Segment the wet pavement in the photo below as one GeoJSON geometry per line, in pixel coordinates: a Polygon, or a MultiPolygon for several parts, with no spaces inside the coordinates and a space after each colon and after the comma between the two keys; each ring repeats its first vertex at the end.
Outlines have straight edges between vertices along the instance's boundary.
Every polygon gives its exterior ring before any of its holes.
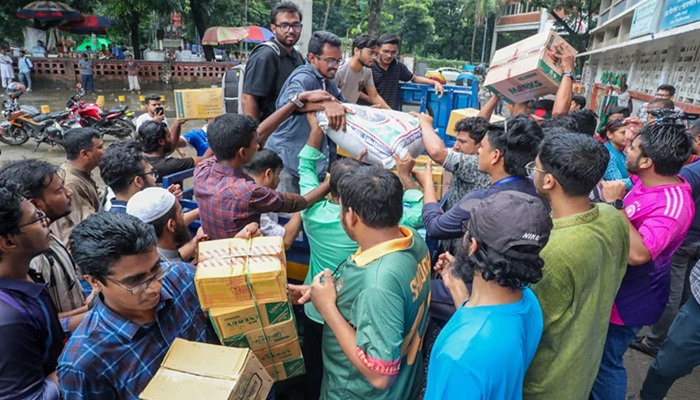
{"type": "MultiPolygon", "coordinates": [[[[52,148],[48,145],[43,144],[36,148],[36,144],[31,140],[21,146],[10,146],[0,143],[0,165],[10,160],[16,160],[28,158],[39,158],[59,166],[65,159],[65,152],[59,147],[52,148]]],[[[51,112],[64,110],[66,101],[75,93],[71,90],[59,89],[55,90],[41,90],[27,93],[20,98],[20,104],[30,105],[39,108],[43,105],[49,105],[51,112]]],[[[625,355],[625,363],[628,373],[628,393],[638,393],[653,358],[631,349],[625,355]]],[[[83,101],[94,102],[98,96],[105,96],[105,108],[127,105],[137,116],[142,113],[138,95],[125,91],[97,91],[96,95],[86,95],[83,101]],[[125,101],[121,104],[117,98],[125,95],[125,101]]],[[[668,400],[694,400],[700,398],[700,368],[696,368],[692,374],[676,382],[666,398],[668,400]]],[[[155,93],[165,96],[164,106],[167,119],[174,119],[175,115],[172,91],[155,93]]],[[[182,133],[199,128],[206,122],[202,121],[188,121],[183,127],[182,133]]],[[[105,140],[107,146],[118,139],[106,135],[105,140]]],[[[189,155],[196,155],[193,149],[188,148],[184,151],[189,155]]],[[[101,184],[98,173],[94,173],[94,178],[101,184]]],[[[291,398],[297,399],[297,395],[292,393],[291,398]]],[[[144,90],[141,95],[151,93],[144,90]]]]}

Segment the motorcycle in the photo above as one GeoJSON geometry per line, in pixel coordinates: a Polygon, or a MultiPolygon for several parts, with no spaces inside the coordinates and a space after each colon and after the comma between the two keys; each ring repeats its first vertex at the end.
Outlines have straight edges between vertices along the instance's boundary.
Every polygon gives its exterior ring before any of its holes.
{"type": "Polygon", "coordinates": [[[132,138],[137,129],[132,121],[134,112],[128,111],[128,106],[112,108],[108,110],[102,110],[99,105],[92,103],[85,103],[81,99],[86,93],[80,84],[78,84],[76,95],[72,96],[66,104],[67,109],[79,116],[81,126],[95,128],[106,134],[113,136],[119,139],[132,138]]]}

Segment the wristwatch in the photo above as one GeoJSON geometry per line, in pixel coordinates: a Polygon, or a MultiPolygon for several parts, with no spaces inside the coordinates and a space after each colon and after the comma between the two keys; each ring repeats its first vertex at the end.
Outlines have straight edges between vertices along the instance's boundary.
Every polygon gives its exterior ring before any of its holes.
{"type": "Polygon", "coordinates": [[[305,104],[299,99],[299,95],[297,94],[296,94],[290,99],[290,102],[294,103],[298,108],[303,108],[305,104]]]}
{"type": "Polygon", "coordinates": [[[562,77],[562,78],[565,77],[570,77],[573,81],[574,77],[574,73],[572,72],[563,72],[562,77]]]}
{"type": "Polygon", "coordinates": [[[617,199],[613,201],[606,204],[608,204],[612,206],[618,210],[623,210],[624,208],[624,204],[623,200],[619,199],[617,199]]]}

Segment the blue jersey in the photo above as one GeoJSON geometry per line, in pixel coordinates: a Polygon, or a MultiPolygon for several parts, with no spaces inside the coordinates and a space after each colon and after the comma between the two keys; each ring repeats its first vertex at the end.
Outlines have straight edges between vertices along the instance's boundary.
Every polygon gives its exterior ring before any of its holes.
{"type": "Polygon", "coordinates": [[[190,145],[196,150],[197,156],[202,157],[209,148],[207,133],[202,129],[197,129],[188,132],[182,136],[187,142],[190,145]]]}
{"type": "Polygon", "coordinates": [[[531,362],[538,347],[543,329],[543,318],[540,306],[536,297],[530,289],[524,288],[522,299],[515,303],[492,306],[460,307],[446,325],[435,342],[430,359],[427,388],[424,399],[428,400],[439,399],[491,399],[514,400],[522,399],[523,382],[526,371],[531,362]]]}

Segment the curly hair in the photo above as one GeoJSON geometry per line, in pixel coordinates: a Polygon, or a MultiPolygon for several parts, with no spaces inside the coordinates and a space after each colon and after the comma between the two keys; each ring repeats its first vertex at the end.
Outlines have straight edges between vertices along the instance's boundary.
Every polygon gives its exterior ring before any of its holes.
{"type": "MultiPolygon", "coordinates": [[[[513,289],[520,289],[524,286],[536,283],[542,278],[542,270],[545,262],[539,255],[539,248],[532,246],[518,246],[513,248],[520,252],[538,254],[536,259],[519,259],[506,256],[490,248],[484,243],[477,242],[478,246],[474,254],[469,254],[463,246],[458,252],[457,258],[451,270],[452,274],[467,284],[471,284],[476,273],[480,273],[482,278],[486,281],[494,281],[500,286],[513,289]]],[[[467,232],[463,243],[470,243],[472,238],[467,232]]]]}
{"type": "Polygon", "coordinates": [[[19,230],[19,224],[22,217],[21,208],[22,202],[24,199],[21,194],[21,188],[19,184],[13,181],[2,179],[0,179],[0,236],[7,236],[8,234],[17,233],[19,230]]]}

